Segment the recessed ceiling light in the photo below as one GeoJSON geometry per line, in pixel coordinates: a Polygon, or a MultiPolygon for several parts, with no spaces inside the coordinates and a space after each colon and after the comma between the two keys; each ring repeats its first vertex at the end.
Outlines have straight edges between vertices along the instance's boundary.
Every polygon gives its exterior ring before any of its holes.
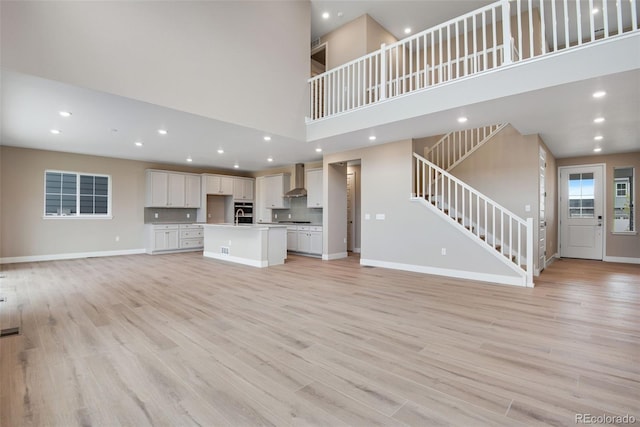
{"type": "Polygon", "coordinates": [[[595,135],[594,140],[599,141],[603,139],[603,136],[599,135],[597,136],[596,137],[595,135]]]}
{"type": "Polygon", "coordinates": [[[600,98],[605,96],[606,94],[606,92],[604,91],[596,91],[598,92],[594,92],[592,96],[595,98],[600,98]]]}
{"type": "Polygon", "coordinates": [[[592,14],[597,14],[599,11],[600,10],[596,7],[595,6],[592,10],[592,14]]]}
{"type": "Polygon", "coordinates": [[[237,169],[238,167],[239,169],[239,165],[238,164],[234,164],[234,166],[233,167],[237,169]]]}
{"type": "Polygon", "coordinates": [[[189,157],[185,160],[188,162],[192,162],[194,160],[190,157],[189,157]]]}
{"type": "Polygon", "coordinates": [[[601,152],[602,150],[602,148],[598,147],[599,148],[594,148],[594,150],[592,151],[597,152],[601,152]]]}
{"type": "Polygon", "coordinates": [[[263,140],[264,139],[266,141],[270,141],[271,139],[271,137],[269,136],[264,136],[263,140]]]}
{"type": "Polygon", "coordinates": [[[224,152],[224,150],[222,149],[218,149],[217,152],[219,154],[223,154],[224,152]]]}
{"type": "Polygon", "coordinates": [[[322,148],[316,148],[315,151],[319,153],[322,152],[322,148]]]}
{"type": "Polygon", "coordinates": [[[598,117],[593,120],[595,124],[596,123],[601,123],[605,121],[605,118],[603,117],[598,117]]]}
{"type": "Polygon", "coordinates": [[[139,141],[138,141],[134,143],[137,147],[142,147],[143,145],[143,143],[139,141]]]}
{"type": "Polygon", "coordinates": [[[375,141],[376,140],[376,136],[369,136],[369,140],[371,141],[375,141]]]}
{"type": "Polygon", "coordinates": [[[268,157],[270,158],[267,158],[268,163],[269,162],[273,162],[273,158],[272,157],[268,157]]]}
{"type": "Polygon", "coordinates": [[[56,134],[56,135],[61,133],[61,131],[57,129],[52,129],[51,128],[50,133],[55,134],[56,134]]]}
{"type": "Polygon", "coordinates": [[[337,14],[338,17],[341,17],[345,14],[341,11],[339,11],[337,14]]]}
{"type": "Polygon", "coordinates": [[[329,12],[325,12],[323,13],[322,14],[322,18],[324,19],[328,19],[330,16],[329,12]]]}
{"type": "Polygon", "coordinates": [[[468,118],[466,117],[460,117],[456,120],[460,123],[464,123],[468,121],[468,118]]]}
{"type": "Polygon", "coordinates": [[[59,111],[59,115],[63,117],[69,117],[73,114],[71,112],[65,111],[59,111]]]}
{"type": "Polygon", "coordinates": [[[406,34],[410,34],[412,30],[410,27],[408,27],[404,29],[404,33],[406,34]]]}
{"type": "Polygon", "coordinates": [[[158,133],[161,135],[165,135],[169,132],[167,130],[163,129],[158,129],[158,133]]]}

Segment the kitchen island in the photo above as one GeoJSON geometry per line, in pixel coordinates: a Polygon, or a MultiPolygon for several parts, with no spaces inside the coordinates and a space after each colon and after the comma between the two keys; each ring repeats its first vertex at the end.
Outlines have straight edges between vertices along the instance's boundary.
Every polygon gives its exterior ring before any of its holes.
{"type": "Polygon", "coordinates": [[[204,247],[203,256],[257,267],[266,267],[283,264],[287,255],[287,229],[286,225],[266,224],[250,224],[246,225],[222,224],[204,224],[204,247]]]}

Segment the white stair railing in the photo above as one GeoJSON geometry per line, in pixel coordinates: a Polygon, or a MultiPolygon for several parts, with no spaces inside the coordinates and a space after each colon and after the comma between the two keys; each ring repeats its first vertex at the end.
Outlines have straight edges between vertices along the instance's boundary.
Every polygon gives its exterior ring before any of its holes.
{"type": "Polygon", "coordinates": [[[454,223],[463,228],[479,242],[525,278],[525,284],[530,287],[533,283],[533,218],[523,219],[491,199],[418,154],[414,152],[415,166],[414,193],[416,198],[424,200],[436,208],[454,223]]]}
{"type": "Polygon", "coordinates": [[[312,121],[339,114],[392,98],[507,65],[631,32],[638,31],[638,0],[500,0],[389,45],[382,44],[379,50],[332,69],[308,80],[310,105],[308,119],[312,121]]]}
{"type": "Polygon", "coordinates": [[[506,124],[501,124],[451,132],[445,135],[432,146],[424,156],[427,160],[433,163],[444,170],[449,171],[454,167],[460,163],[506,126],[506,124]]]}

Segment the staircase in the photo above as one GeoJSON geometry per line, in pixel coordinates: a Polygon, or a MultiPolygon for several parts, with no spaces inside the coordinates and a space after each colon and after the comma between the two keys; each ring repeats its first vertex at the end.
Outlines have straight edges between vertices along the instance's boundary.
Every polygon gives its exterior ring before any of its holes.
{"type": "MultiPolygon", "coordinates": [[[[464,232],[472,240],[494,255],[521,276],[523,286],[533,287],[533,218],[522,219],[499,204],[452,175],[426,158],[414,153],[415,165],[414,195],[412,200],[422,203],[428,208],[433,210],[464,232]]],[[[450,169],[468,156],[470,152],[478,147],[505,125],[501,125],[487,133],[487,137],[479,138],[475,148],[465,151],[462,142],[456,150],[451,149],[451,157],[445,156],[450,169]]],[[[440,142],[442,146],[456,144],[450,141],[461,141],[459,137],[445,137],[440,142]]],[[[442,153],[448,153],[445,149],[442,153]]]]}
{"type": "Polygon", "coordinates": [[[508,124],[501,124],[451,132],[445,135],[425,153],[424,158],[434,164],[447,171],[451,170],[503,129],[508,124]]]}

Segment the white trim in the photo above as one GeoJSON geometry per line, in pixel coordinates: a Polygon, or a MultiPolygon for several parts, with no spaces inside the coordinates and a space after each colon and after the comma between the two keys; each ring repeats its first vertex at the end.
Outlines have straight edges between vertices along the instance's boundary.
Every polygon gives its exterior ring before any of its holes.
{"type": "Polygon", "coordinates": [[[603,261],[608,262],[622,263],[635,264],[640,264],[640,256],[639,258],[629,257],[623,257],[605,256],[603,260],[603,261]]]}
{"type": "Polygon", "coordinates": [[[323,260],[331,260],[347,258],[348,257],[348,253],[346,252],[342,252],[338,253],[328,254],[323,254],[322,257],[323,260]]]}
{"type": "Polygon", "coordinates": [[[555,260],[559,258],[559,257],[558,253],[556,253],[551,256],[551,257],[546,260],[545,265],[545,269],[551,265],[551,264],[555,262],[555,260]]]}
{"type": "Polygon", "coordinates": [[[526,287],[526,277],[520,277],[499,275],[458,270],[446,269],[442,268],[382,261],[367,259],[361,259],[360,264],[364,266],[371,266],[422,273],[450,277],[501,284],[523,287],[526,287]]]}
{"type": "Polygon", "coordinates": [[[96,257],[118,256],[127,255],[144,254],[146,249],[130,249],[128,250],[104,251],[73,253],[51,254],[46,255],[24,256],[0,258],[0,264],[47,261],[62,260],[96,257]]]}
{"type": "Polygon", "coordinates": [[[224,255],[216,252],[204,251],[202,256],[223,261],[231,262],[241,264],[259,268],[268,267],[268,261],[264,261],[256,260],[228,255],[224,255]]]}
{"type": "Polygon", "coordinates": [[[79,219],[82,220],[109,220],[113,219],[113,215],[102,215],[104,216],[96,215],[83,215],[46,215],[41,218],[47,220],[55,219],[56,220],[62,219],[63,220],[79,219]]]}
{"type": "Polygon", "coordinates": [[[361,253],[361,248],[354,248],[352,252],[355,253],[361,253]]]}

